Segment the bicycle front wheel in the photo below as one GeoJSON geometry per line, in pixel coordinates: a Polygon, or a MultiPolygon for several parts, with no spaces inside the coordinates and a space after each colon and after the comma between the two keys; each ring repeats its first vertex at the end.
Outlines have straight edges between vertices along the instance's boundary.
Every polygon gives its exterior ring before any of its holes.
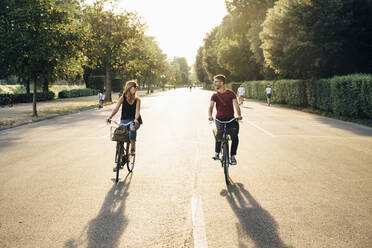
{"type": "Polygon", "coordinates": [[[119,179],[119,173],[121,165],[122,154],[123,152],[122,148],[122,144],[119,142],[117,142],[117,151],[116,155],[117,153],[116,164],[117,162],[116,167],[116,183],[118,183],[119,179]]]}
{"type": "Polygon", "coordinates": [[[133,171],[135,163],[135,154],[134,156],[130,155],[129,155],[127,163],[127,168],[130,174],[132,171],[133,171]]]}
{"type": "Polygon", "coordinates": [[[223,163],[225,179],[227,185],[231,184],[230,183],[229,178],[229,153],[228,142],[227,142],[223,144],[223,163]]]}
{"type": "Polygon", "coordinates": [[[129,151],[129,141],[126,146],[127,155],[127,159],[126,163],[128,171],[130,174],[133,171],[134,167],[135,160],[135,156],[132,156],[129,151]]]}

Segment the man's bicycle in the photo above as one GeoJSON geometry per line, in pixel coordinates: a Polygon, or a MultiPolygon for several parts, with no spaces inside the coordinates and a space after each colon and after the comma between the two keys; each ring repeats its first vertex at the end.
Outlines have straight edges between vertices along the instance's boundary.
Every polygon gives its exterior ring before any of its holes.
{"type": "MultiPolygon", "coordinates": [[[[232,121],[237,121],[237,118],[234,118],[228,121],[221,121],[217,119],[215,119],[216,121],[220,123],[224,126],[222,134],[221,141],[222,158],[219,158],[219,159],[224,170],[225,180],[227,185],[231,184],[230,183],[229,176],[230,157],[229,148],[229,140],[231,140],[230,136],[227,132],[227,124],[234,122],[232,121]]],[[[218,139],[217,134],[217,130],[213,130],[214,135],[216,139],[218,139]]]]}
{"type": "Polygon", "coordinates": [[[129,150],[130,143],[129,136],[129,131],[127,127],[131,124],[133,123],[131,122],[129,123],[124,125],[117,122],[113,120],[109,120],[109,124],[110,123],[112,122],[116,124],[116,127],[111,125],[110,132],[111,140],[117,142],[116,149],[115,157],[115,161],[116,167],[114,167],[114,172],[116,172],[116,183],[118,182],[119,178],[119,171],[126,165],[127,168],[129,173],[133,171],[135,163],[135,154],[130,153],[129,150]]]}

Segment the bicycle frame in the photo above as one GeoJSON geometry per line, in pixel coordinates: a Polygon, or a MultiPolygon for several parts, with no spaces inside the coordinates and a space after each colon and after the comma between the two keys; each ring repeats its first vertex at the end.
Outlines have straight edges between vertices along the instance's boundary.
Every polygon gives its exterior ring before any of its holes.
{"type": "MultiPolygon", "coordinates": [[[[227,185],[231,184],[230,183],[229,176],[229,172],[228,170],[230,162],[229,161],[229,148],[227,132],[227,124],[237,120],[237,118],[233,118],[232,120],[228,121],[219,121],[217,118],[216,121],[224,125],[221,142],[222,154],[222,160],[220,157],[221,164],[224,169],[225,179],[227,185]]],[[[218,134],[218,129],[216,134],[217,136],[218,134]]]]}
{"type": "MultiPolygon", "coordinates": [[[[117,164],[116,169],[116,183],[118,182],[119,178],[119,173],[120,169],[122,169],[125,164],[127,164],[127,168],[130,173],[132,172],[134,166],[134,156],[130,155],[129,152],[129,146],[130,142],[117,141],[115,156],[115,163],[117,164]],[[131,165],[129,165],[130,161],[131,157],[133,161],[132,161],[131,165]]],[[[108,121],[111,125],[111,122],[115,123],[118,126],[123,126],[127,127],[134,122],[130,122],[127,124],[121,124],[113,120],[109,119],[108,121]]],[[[110,137],[112,134],[112,125],[110,131],[110,137]]]]}

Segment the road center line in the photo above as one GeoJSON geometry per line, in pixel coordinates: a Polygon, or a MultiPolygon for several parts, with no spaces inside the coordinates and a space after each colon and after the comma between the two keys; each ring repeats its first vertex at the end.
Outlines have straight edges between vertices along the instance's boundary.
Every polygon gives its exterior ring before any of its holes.
{"type": "Polygon", "coordinates": [[[208,246],[205,229],[205,226],[203,213],[202,202],[200,198],[195,195],[192,198],[191,202],[192,214],[193,231],[194,247],[197,248],[207,248],[208,246]]]}
{"type": "Polygon", "coordinates": [[[208,244],[206,234],[204,218],[202,204],[202,200],[198,191],[198,187],[200,184],[200,173],[201,157],[200,153],[201,149],[201,144],[200,142],[202,133],[200,131],[202,130],[196,129],[196,143],[197,151],[194,158],[194,165],[196,165],[194,169],[195,174],[194,177],[192,189],[191,207],[192,221],[192,228],[193,232],[194,248],[207,248],[208,244]]]}
{"type": "Polygon", "coordinates": [[[274,135],[268,131],[263,128],[262,128],[256,124],[250,121],[248,121],[249,124],[260,130],[266,134],[274,138],[275,138],[275,135],[274,135]]]}

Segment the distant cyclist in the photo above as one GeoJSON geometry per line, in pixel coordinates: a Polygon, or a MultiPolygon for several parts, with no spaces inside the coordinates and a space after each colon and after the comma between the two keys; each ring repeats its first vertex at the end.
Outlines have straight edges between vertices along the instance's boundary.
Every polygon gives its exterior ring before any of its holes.
{"type": "Polygon", "coordinates": [[[131,123],[128,128],[129,128],[129,135],[131,148],[131,152],[134,156],[135,152],[135,146],[137,131],[142,123],[142,119],[140,113],[141,99],[137,96],[136,92],[138,88],[137,82],[135,80],[131,80],[126,83],[123,94],[119,99],[117,103],[110,116],[106,119],[107,123],[118,111],[122,104],[121,120],[120,124],[127,125],[125,124],[131,123]]]}
{"type": "MultiPolygon", "coordinates": [[[[215,104],[217,110],[216,119],[223,121],[229,121],[234,119],[234,106],[238,116],[238,120],[242,120],[241,111],[235,94],[232,90],[226,89],[225,85],[226,79],[225,75],[221,74],[214,76],[214,85],[218,91],[212,95],[209,108],[209,120],[212,121],[213,119],[212,115],[215,104]]],[[[227,132],[231,137],[232,141],[231,148],[231,165],[237,165],[236,157],[239,140],[238,136],[239,130],[239,123],[236,121],[227,124],[227,132]]],[[[221,151],[221,137],[223,130],[223,124],[216,121],[217,133],[216,141],[215,146],[215,153],[213,157],[215,160],[219,159],[219,154],[221,151]]]]}

